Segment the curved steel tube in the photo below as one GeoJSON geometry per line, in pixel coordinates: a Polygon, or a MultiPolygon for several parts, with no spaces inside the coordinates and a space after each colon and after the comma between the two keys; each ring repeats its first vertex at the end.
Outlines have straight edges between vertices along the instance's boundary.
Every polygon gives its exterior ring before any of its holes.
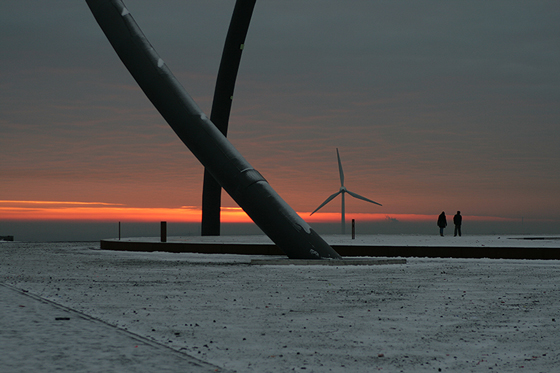
{"type": "Polygon", "coordinates": [[[273,242],[291,258],[298,259],[341,258],[338,254],[275,192],[258,171],[254,169],[206,116],[176,79],[143,34],[121,0],[86,0],[95,18],[121,60],[149,99],[183,142],[227,192],[273,242]]]}
{"type": "MultiPolygon", "coordinates": [[[[236,79],[240,63],[242,52],[256,0],[237,0],[234,9],[227,36],[217,77],[210,119],[219,130],[227,137],[228,124],[232,103],[236,79]]],[[[205,169],[204,173],[202,203],[202,211],[201,234],[205,236],[220,236],[221,186],[212,176],[210,172],[205,169]]]]}

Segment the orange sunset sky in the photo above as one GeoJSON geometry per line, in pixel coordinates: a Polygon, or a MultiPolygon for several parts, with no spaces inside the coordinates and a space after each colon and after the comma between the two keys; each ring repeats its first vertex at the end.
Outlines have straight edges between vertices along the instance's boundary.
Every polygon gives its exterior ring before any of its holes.
{"type": "MultiPolygon", "coordinates": [[[[314,0],[303,2],[257,2],[242,57],[232,109],[228,139],[290,206],[312,225],[340,220],[340,196],[311,217],[309,213],[340,187],[335,148],[339,148],[347,189],[380,203],[382,207],[346,197],[347,218],[370,223],[389,221],[432,222],[442,210],[451,216],[460,209],[467,220],[483,224],[533,222],[549,233],[560,233],[560,50],[556,47],[560,5],[554,2],[501,1],[485,2],[326,1],[314,0]]],[[[164,221],[197,223],[200,219],[203,168],[147,100],[123,66],[83,1],[34,2],[32,13],[26,1],[7,0],[0,5],[0,147],[0,236],[7,222],[44,221],[164,221]]],[[[153,1],[125,2],[141,29],[194,100],[209,114],[222,48],[235,1],[153,1]]],[[[228,223],[250,221],[224,192],[222,219],[228,223]]]]}

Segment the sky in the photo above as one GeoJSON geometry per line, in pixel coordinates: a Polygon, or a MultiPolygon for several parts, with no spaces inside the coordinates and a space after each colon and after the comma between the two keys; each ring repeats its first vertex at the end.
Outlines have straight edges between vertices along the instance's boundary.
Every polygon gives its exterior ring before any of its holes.
{"type": "MultiPolygon", "coordinates": [[[[346,197],[347,218],[384,222],[429,221],[432,226],[441,210],[450,215],[461,209],[466,221],[532,223],[550,233],[560,233],[560,44],[558,40],[560,4],[554,1],[349,1],[311,0],[303,2],[257,0],[239,71],[227,138],[293,209],[311,224],[338,219],[339,197],[310,218],[309,213],[340,188],[335,148],[339,149],[348,189],[384,205],[380,206],[346,197]]],[[[166,220],[198,223],[200,216],[203,168],[154,109],[111,48],[84,1],[33,2],[25,0],[5,0],[0,6],[0,236],[15,222],[46,221],[97,222],[166,220]]],[[[127,7],[160,56],[204,112],[209,114],[217,71],[234,1],[125,1],[127,7]]],[[[225,222],[242,222],[236,203],[224,194],[225,222]]]]}

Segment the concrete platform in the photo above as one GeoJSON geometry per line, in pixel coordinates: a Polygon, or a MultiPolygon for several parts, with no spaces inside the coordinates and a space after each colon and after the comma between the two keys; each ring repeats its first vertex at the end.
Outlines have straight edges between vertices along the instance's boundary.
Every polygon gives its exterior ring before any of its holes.
{"type": "MultiPolygon", "coordinates": [[[[557,237],[474,237],[453,239],[453,237],[440,240],[427,236],[410,237],[388,236],[370,236],[357,241],[343,240],[335,236],[327,237],[327,241],[342,257],[421,257],[444,258],[480,258],[503,259],[560,259],[560,242],[557,237]]],[[[160,242],[155,238],[144,238],[119,240],[115,239],[101,240],[100,245],[101,249],[108,250],[146,252],[182,252],[199,253],[257,255],[268,255],[281,256],[286,255],[266,237],[257,236],[241,239],[235,236],[229,237],[220,236],[212,238],[206,237],[171,238],[166,242],[160,242]]]]}

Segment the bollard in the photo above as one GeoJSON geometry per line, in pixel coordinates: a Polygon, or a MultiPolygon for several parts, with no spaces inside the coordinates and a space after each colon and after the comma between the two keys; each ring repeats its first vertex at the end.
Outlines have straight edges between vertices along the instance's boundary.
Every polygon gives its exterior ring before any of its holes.
{"type": "Polygon", "coordinates": [[[164,221],[162,221],[161,224],[161,242],[167,242],[167,223],[164,221]]]}
{"type": "Polygon", "coordinates": [[[355,239],[355,219],[352,219],[352,239],[355,239]]]}

